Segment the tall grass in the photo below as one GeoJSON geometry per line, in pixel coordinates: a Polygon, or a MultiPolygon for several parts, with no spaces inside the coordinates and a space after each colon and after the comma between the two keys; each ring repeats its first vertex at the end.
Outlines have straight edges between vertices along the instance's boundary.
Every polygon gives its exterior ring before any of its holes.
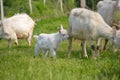
{"type": "Polygon", "coordinates": [[[44,6],[43,0],[31,0],[32,2],[32,12],[34,13],[30,14],[29,5],[29,0],[5,0],[3,1],[4,3],[4,9],[5,17],[9,17],[14,15],[16,13],[26,13],[30,15],[32,17],[36,19],[37,18],[43,18],[54,17],[62,15],[68,13],[69,11],[70,10],[75,7],[75,1],[73,0],[63,0],[63,12],[61,12],[60,6],[60,2],[59,4],[58,0],[46,0],[46,4],[44,6]]]}
{"type": "MultiPolygon", "coordinates": [[[[26,41],[24,40],[19,40],[19,46],[14,46],[16,45],[12,44],[12,47],[8,48],[7,45],[7,43],[4,39],[0,41],[0,80],[119,80],[120,78],[120,56],[119,52],[113,52],[112,48],[110,48],[106,51],[105,52],[101,51],[100,57],[96,60],[94,60],[90,57],[92,56],[90,50],[88,46],[87,49],[89,57],[90,58],[86,59],[82,58],[81,54],[80,41],[76,40],[74,40],[73,44],[72,55],[71,53],[71,57],[69,60],[66,56],[68,43],[68,41],[65,41],[61,43],[57,52],[56,59],[51,59],[49,56],[49,55],[45,58],[42,57],[42,54],[40,54],[35,58],[33,58],[35,41],[36,40],[32,39],[32,46],[28,46],[26,41]]],[[[61,16],[61,17],[46,19],[41,19],[40,21],[36,22],[36,24],[33,35],[34,34],[39,34],[44,32],[46,33],[50,33],[57,32],[58,28],[59,25],[62,24],[66,30],[68,26],[67,21],[67,17],[65,16],[61,16]]]]}

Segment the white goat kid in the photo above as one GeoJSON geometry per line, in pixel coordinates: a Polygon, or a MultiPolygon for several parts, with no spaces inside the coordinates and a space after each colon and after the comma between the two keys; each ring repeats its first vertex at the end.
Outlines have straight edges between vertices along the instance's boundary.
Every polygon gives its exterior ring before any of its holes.
{"type": "Polygon", "coordinates": [[[38,54],[40,50],[42,50],[45,57],[46,56],[47,56],[48,51],[50,51],[50,57],[54,57],[56,55],[56,51],[61,41],[62,41],[68,38],[67,30],[63,29],[62,24],[60,28],[59,27],[59,32],[50,34],[43,33],[38,36],[36,35],[34,35],[34,37],[37,41],[36,46],[35,44],[34,55],[35,58],[38,54]]]}
{"type": "Polygon", "coordinates": [[[69,38],[68,55],[68,57],[70,57],[72,44],[72,38],[78,39],[82,41],[82,52],[84,57],[88,57],[86,49],[86,41],[90,42],[91,46],[92,54],[93,54],[93,58],[96,58],[99,54],[99,43],[98,41],[97,47],[95,47],[93,41],[97,41],[95,40],[99,41],[100,36],[101,37],[105,38],[109,40],[118,46],[120,46],[120,35],[115,35],[119,33],[116,30],[116,33],[114,33],[115,31],[107,24],[105,22],[100,14],[96,12],[82,8],[74,8],[76,9],[72,9],[69,16],[69,26],[68,30],[69,38]]]}

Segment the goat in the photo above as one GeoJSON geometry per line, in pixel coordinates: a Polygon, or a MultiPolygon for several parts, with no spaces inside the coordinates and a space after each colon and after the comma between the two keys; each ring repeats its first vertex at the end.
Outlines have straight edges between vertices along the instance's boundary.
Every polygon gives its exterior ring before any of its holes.
{"type": "Polygon", "coordinates": [[[69,37],[67,31],[68,30],[63,29],[63,28],[62,24],[61,27],[60,27],[58,32],[56,33],[49,34],[43,33],[42,32],[39,36],[35,35],[34,34],[34,38],[37,40],[34,51],[34,56],[35,58],[38,54],[40,50],[42,50],[45,57],[46,56],[47,56],[48,51],[50,51],[50,56],[53,57],[56,55],[56,51],[61,41],[62,41],[68,38],[69,37]]]}
{"type": "Polygon", "coordinates": [[[28,15],[24,13],[25,14],[17,14],[9,18],[2,20],[4,21],[0,24],[2,24],[0,28],[1,32],[0,33],[1,37],[4,37],[8,42],[8,46],[11,46],[11,40],[14,40],[16,45],[18,45],[18,39],[25,39],[23,38],[27,39],[29,46],[31,45],[31,40],[32,34],[34,27],[35,23],[32,19],[32,18],[28,16],[28,15]]]}
{"type": "MultiPolygon", "coordinates": [[[[117,10],[120,10],[120,0],[114,0],[116,1],[110,0],[102,0],[104,1],[99,1],[97,4],[97,12],[100,13],[100,14],[108,25],[112,27],[114,21],[116,23],[115,17],[115,13],[119,11],[117,10]]],[[[105,41],[105,45],[103,46],[103,50],[106,50],[106,46],[108,42],[107,38],[105,41]]],[[[116,25],[116,27],[117,27],[117,26],[116,25]]]]}
{"type": "Polygon", "coordinates": [[[107,39],[111,41],[111,43],[115,44],[119,46],[120,42],[119,43],[120,39],[120,35],[115,35],[119,32],[116,32],[115,28],[114,30],[103,20],[102,16],[98,13],[87,9],[81,8],[75,8],[71,10],[68,20],[69,27],[68,28],[69,39],[68,52],[68,57],[70,57],[72,44],[72,38],[78,39],[82,41],[82,53],[84,57],[88,57],[86,49],[86,41],[88,41],[91,45],[91,47],[93,58],[97,58],[95,57],[99,56],[99,48],[100,42],[99,44],[100,40],[98,40],[102,37],[107,39]],[[94,46],[93,41],[97,41],[97,47],[94,46]]]}

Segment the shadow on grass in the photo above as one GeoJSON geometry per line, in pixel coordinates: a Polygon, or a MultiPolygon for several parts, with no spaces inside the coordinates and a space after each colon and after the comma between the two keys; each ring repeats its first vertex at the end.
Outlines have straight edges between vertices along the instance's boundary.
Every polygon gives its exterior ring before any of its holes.
{"type": "MultiPolygon", "coordinates": [[[[74,58],[79,59],[88,59],[92,57],[90,50],[88,50],[88,58],[84,58],[82,55],[82,51],[80,50],[72,50],[70,57],[70,59],[74,58]]],[[[68,58],[68,56],[66,55],[68,55],[67,52],[68,51],[57,51],[57,55],[56,53],[57,58],[68,58]]]]}
{"type": "Polygon", "coordinates": [[[24,55],[29,56],[33,54],[34,53],[33,49],[34,50],[33,46],[29,46],[19,45],[20,46],[16,46],[6,47],[7,46],[0,48],[0,55],[24,55]]]}

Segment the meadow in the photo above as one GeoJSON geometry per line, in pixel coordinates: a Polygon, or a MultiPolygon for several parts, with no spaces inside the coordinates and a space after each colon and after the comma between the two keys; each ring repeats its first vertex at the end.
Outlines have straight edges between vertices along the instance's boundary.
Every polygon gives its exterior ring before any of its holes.
{"type": "MultiPolygon", "coordinates": [[[[90,51],[90,48],[87,44],[87,49],[89,57],[90,58],[82,58],[81,53],[80,41],[76,40],[74,40],[73,45],[71,57],[69,60],[66,56],[67,54],[68,41],[67,40],[61,43],[57,52],[56,58],[55,59],[51,59],[49,55],[45,58],[42,57],[42,54],[40,54],[35,58],[33,58],[34,50],[34,46],[36,42],[33,37],[32,41],[32,45],[30,46],[29,47],[26,41],[27,40],[19,40],[19,46],[16,46],[13,41],[13,43],[11,47],[8,47],[7,45],[7,41],[3,39],[1,40],[0,41],[0,80],[120,80],[120,52],[113,52],[112,47],[110,47],[106,50],[108,51],[101,51],[100,57],[96,59],[97,60],[92,59],[92,55],[90,51]]],[[[59,17],[54,17],[56,18],[51,17],[46,19],[40,19],[40,21],[36,22],[36,23],[33,34],[48,33],[58,32],[57,31],[60,24],[62,24],[67,30],[68,26],[67,16],[61,16],[59,17]]]]}

